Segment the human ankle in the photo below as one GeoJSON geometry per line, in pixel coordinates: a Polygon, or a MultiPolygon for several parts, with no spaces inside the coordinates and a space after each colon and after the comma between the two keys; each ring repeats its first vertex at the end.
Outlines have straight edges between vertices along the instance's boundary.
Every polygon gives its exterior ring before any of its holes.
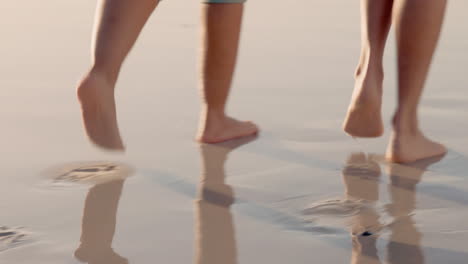
{"type": "Polygon", "coordinates": [[[393,127],[393,132],[398,134],[402,134],[413,135],[415,136],[420,134],[421,133],[419,129],[418,122],[416,115],[414,113],[401,111],[397,111],[393,117],[392,121],[393,127]]]}
{"type": "Polygon", "coordinates": [[[114,69],[114,70],[104,67],[94,64],[89,71],[88,75],[93,76],[95,76],[104,80],[108,83],[113,87],[117,81],[119,73],[119,69],[114,69]]]}
{"type": "Polygon", "coordinates": [[[371,75],[383,80],[384,71],[383,70],[383,63],[382,59],[383,55],[381,50],[377,48],[371,47],[365,47],[361,52],[361,57],[358,65],[355,72],[355,79],[364,78],[371,75]]]}
{"type": "Polygon", "coordinates": [[[214,107],[206,106],[206,105],[202,107],[202,109],[201,114],[207,122],[214,121],[224,120],[226,117],[225,112],[223,108],[214,107]]]}
{"type": "Polygon", "coordinates": [[[369,77],[373,78],[376,82],[382,83],[384,78],[384,74],[383,67],[381,63],[382,62],[369,62],[362,64],[360,63],[357,67],[355,72],[355,76],[354,76],[356,80],[362,80],[369,77]]]}

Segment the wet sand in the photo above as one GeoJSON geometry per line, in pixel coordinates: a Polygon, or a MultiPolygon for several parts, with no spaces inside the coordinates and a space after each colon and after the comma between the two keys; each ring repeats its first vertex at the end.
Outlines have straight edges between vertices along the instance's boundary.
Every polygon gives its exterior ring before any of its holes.
{"type": "MultiPolygon", "coordinates": [[[[154,15],[127,61],[117,88],[119,123],[128,149],[125,155],[107,153],[93,147],[84,136],[74,86],[87,65],[94,1],[68,2],[54,0],[34,3],[9,2],[2,5],[0,56],[0,116],[2,130],[0,140],[2,164],[0,168],[0,263],[198,263],[363,263],[466,263],[468,251],[464,245],[468,239],[467,209],[468,199],[468,104],[466,67],[468,63],[465,11],[468,6],[464,1],[450,1],[445,28],[421,107],[422,123],[428,134],[446,144],[451,151],[441,159],[406,165],[387,164],[381,158],[389,135],[370,140],[352,140],[339,129],[353,87],[353,73],[359,50],[359,8],[357,2],[329,1],[250,1],[247,9],[240,60],[229,109],[237,116],[258,121],[263,131],[259,138],[214,146],[200,146],[193,141],[197,120],[196,59],[199,9],[196,2],[164,1],[154,15]]],[[[395,99],[394,38],[388,44],[385,63],[386,70],[384,116],[387,130],[395,99]]]]}

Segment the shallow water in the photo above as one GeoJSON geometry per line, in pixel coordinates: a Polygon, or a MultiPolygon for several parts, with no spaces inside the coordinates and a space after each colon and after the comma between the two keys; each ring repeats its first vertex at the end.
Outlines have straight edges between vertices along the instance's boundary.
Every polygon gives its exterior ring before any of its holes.
{"type": "MultiPolygon", "coordinates": [[[[353,72],[359,50],[358,2],[295,0],[291,2],[252,1],[248,4],[240,60],[229,110],[235,115],[258,121],[262,129],[260,137],[250,142],[239,141],[226,145],[200,147],[192,141],[197,121],[196,63],[198,12],[197,2],[165,1],[151,20],[125,65],[118,87],[119,122],[128,148],[126,155],[105,153],[92,146],[83,135],[78,105],[75,100],[74,85],[87,64],[94,1],[68,2],[52,0],[38,3],[7,2],[2,4],[0,64],[0,117],[2,121],[0,181],[0,263],[9,263],[254,263],[466,263],[468,232],[466,220],[468,155],[468,103],[466,67],[468,63],[465,11],[468,6],[464,1],[451,1],[443,35],[421,106],[422,123],[428,134],[445,143],[451,151],[441,160],[424,164],[396,165],[384,163],[381,158],[388,136],[370,140],[353,140],[342,134],[340,127],[353,84],[353,72]]],[[[394,39],[389,42],[385,63],[386,69],[384,117],[388,121],[394,106],[395,84],[394,39]]]]}

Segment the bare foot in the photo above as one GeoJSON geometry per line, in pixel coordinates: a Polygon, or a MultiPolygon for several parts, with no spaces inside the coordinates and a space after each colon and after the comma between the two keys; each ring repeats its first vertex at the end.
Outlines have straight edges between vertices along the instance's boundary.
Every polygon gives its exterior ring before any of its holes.
{"type": "Polygon", "coordinates": [[[114,96],[113,85],[102,75],[91,72],[82,80],[77,89],[77,93],[82,109],[82,115],[85,129],[88,136],[91,141],[98,146],[110,150],[124,150],[124,146],[121,139],[117,122],[114,96]]]}
{"type": "Polygon", "coordinates": [[[397,163],[409,163],[424,159],[433,157],[443,155],[447,152],[447,149],[441,144],[432,141],[428,139],[420,132],[415,133],[393,132],[387,150],[386,157],[389,161],[397,163]]]}
{"type": "Polygon", "coordinates": [[[344,119],[343,127],[344,131],[350,135],[356,137],[378,137],[382,135],[384,130],[383,124],[381,116],[382,90],[383,75],[382,70],[378,69],[374,70],[368,70],[367,73],[363,73],[360,68],[357,69],[355,87],[345,120],[344,119]]]}
{"type": "Polygon", "coordinates": [[[258,133],[258,127],[253,123],[249,121],[239,121],[235,119],[225,116],[221,117],[208,117],[200,126],[201,128],[199,132],[197,137],[197,141],[204,143],[212,144],[224,142],[226,141],[240,138],[254,135],[258,133]]]}

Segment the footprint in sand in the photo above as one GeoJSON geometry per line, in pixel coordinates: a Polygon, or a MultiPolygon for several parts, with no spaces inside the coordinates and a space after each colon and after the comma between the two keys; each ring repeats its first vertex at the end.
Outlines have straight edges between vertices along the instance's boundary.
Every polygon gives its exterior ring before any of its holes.
{"type": "Polygon", "coordinates": [[[133,174],[133,169],[129,166],[122,163],[95,161],[89,162],[80,162],[61,165],[48,170],[43,174],[46,174],[48,178],[52,179],[52,183],[55,185],[60,185],[72,183],[95,185],[126,178],[133,174]]]}
{"type": "Polygon", "coordinates": [[[22,228],[11,228],[4,226],[0,226],[0,252],[20,246],[30,241],[28,233],[23,230],[22,228]]]}
{"type": "Polygon", "coordinates": [[[311,216],[320,217],[327,216],[339,218],[347,217],[351,217],[356,215],[360,213],[363,209],[372,205],[363,201],[357,201],[341,199],[333,199],[329,200],[323,201],[312,204],[310,207],[303,210],[303,214],[307,216],[311,216]]]}

